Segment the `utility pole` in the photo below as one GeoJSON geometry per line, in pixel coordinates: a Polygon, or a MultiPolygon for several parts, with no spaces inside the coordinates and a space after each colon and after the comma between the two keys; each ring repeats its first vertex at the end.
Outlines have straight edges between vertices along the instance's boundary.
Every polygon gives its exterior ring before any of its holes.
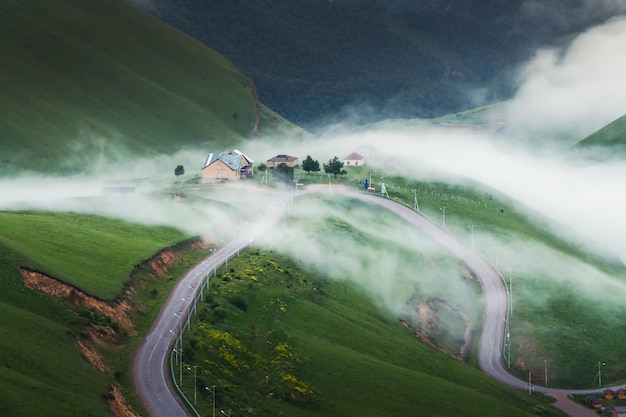
{"type": "Polygon", "coordinates": [[[210,387],[205,387],[205,389],[206,389],[212,393],[212,413],[213,417],[215,417],[215,391],[216,387],[217,386],[213,385],[209,388],[210,387]]]}
{"type": "Polygon", "coordinates": [[[174,352],[176,352],[178,357],[179,357],[179,362],[180,366],[179,371],[179,384],[182,388],[182,374],[183,360],[182,353],[183,355],[183,350],[182,346],[177,349],[174,349],[174,352]]]}
{"type": "Polygon", "coordinates": [[[507,266],[506,270],[509,274],[509,294],[510,296],[509,305],[511,316],[512,314],[513,306],[513,302],[512,283],[512,269],[508,267],[507,266]]]}
{"type": "Polygon", "coordinates": [[[508,349],[507,358],[507,366],[510,371],[511,365],[511,350],[510,331],[510,322],[509,324],[510,316],[508,320],[507,318],[507,336],[506,334],[507,340],[507,345],[508,349]]]}
{"type": "MultiPolygon", "coordinates": [[[[193,366],[194,378],[194,408],[197,404],[197,365],[195,365],[193,366]]],[[[186,368],[189,370],[191,370],[190,366],[186,368]]]]}
{"type": "Polygon", "coordinates": [[[598,361],[598,386],[600,387],[602,386],[601,373],[601,367],[605,365],[605,362],[598,361]]]}
{"type": "Polygon", "coordinates": [[[419,212],[419,207],[416,194],[417,193],[417,189],[413,189],[414,197],[414,209],[419,212]]]}
{"type": "Polygon", "coordinates": [[[496,246],[492,246],[493,250],[494,248],[495,256],[495,266],[497,271],[499,272],[499,265],[498,248],[496,246]]]}
{"type": "Polygon", "coordinates": [[[440,209],[442,212],[442,228],[445,229],[445,222],[446,206],[440,208],[440,209]]]}

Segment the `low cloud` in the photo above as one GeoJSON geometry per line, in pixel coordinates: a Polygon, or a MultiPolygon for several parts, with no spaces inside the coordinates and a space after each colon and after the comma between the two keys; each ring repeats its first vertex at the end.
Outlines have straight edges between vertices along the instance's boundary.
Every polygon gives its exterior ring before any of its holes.
{"type": "Polygon", "coordinates": [[[328,277],[356,285],[386,310],[396,315],[401,313],[409,298],[414,297],[420,301],[425,301],[431,297],[442,299],[455,308],[462,310],[478,322],[480,316],[476,301],[467,295],[472,289],[472,283],[468,281],[451,254],[428,236],[417,232],[398,217],[378,208],[355,201],[339,200],[331,198],[307,196],[293,204],[291,216],[298,220],[288,222],[288,228],[283,225],[257,244],[262,244],[292,256],[308,267],[318,271],[328,277]]]}
{"type": "MultiPolygon", "coordinates": [[[[581,138],[626,112],[626,60],[621,52],[626,42],[626,19],[615,19],[581,34],[565,51],[543,50],[524,68],[522,88],[508,107],[510,137],[474,129],[433,127],[417,122],[389,122],[351,130],[335,127],[313,139],[302,140],[268,139],[243,143],[238,147],[259,164],[278,154],[291,154],[303,160],[309,154],[322,164],[334,156],[343,157],[354,151],[364,153],[368,166],[376,172],[375,183],[396,175],[418,180],[451,182],[467,179],[487,186],[515,199],[561,226],[556,231],[590,247],[617,254],[626,261],[626,234],[624,230],[626,161],[599,162],[581,159],[574,161],[524,145],[539,132],[543,142],[564,134],[581,138]]],[[[211,234],[214,240],[233,238],[232,228],[245,237],[245,230],[261,212],[274,209],[273,201],[290,197],[282,190],[248,188],[245,192],[220,184],[186,202],[172,199],[174,191],[164,192],[166,185],[175,185],[174,168],[184,164],[187,179],[199,174],[207,153],[226,149],[184,150],[176,154],[130,161],[124,158],[96,159],[91,174],[64,178],[48,178],[35,174],[0,181],[0,210],[34,209],[81,212],[120,218],[144,224],[169,225],[192,234],[211,234]],[[102,192],[104,186],[136,186],[132,195],[109,195],[102,192]]],[[[333,269],[338,277],[357,280],[390,309],[397,312],[402,306],[404,293],[397,290],[409,288],[416,282],[415,272],[400,254],[405,250],[437,258],[441,254],[430,241],[393,226],[371,221],[363,210],[353,209],[349,212],[317,204],[299,207],[298,216],[320,219],[332,218],[357,225],[358,232],[384,242],[393,242],[396,252],[365,247],[350,236],[327,243],[323,234],[299,227],[285,231],[281,238],[290,244],[278,247],[308,262],[333,269]],[[398,278],[392,287],[388,286],[390,277],[398,278]]],[[[580,280],[581,285],[589,285],[589,277],[608,283],[621,291],[622,287],[597,271],[586,268],[533,243],[514,241],[502,242],[476,227],[476,241],[487,248],[498,246],[502,248],[499,256],[519,274],[556,276],[558,280],[580,280]],[[541,258],[542,273],[528,265],[541,258]]],[[[461,303],[464,287],[459,284],[454,295],[461,303]]],[[[453,276],[456,272],[451,268],[444,273],[453,276]]]]}
{"type": "Polygon", "coordinates": [[[526,0],[520,5],[520,10],[525,18],[547,22],[551,25],[563,30],[568,30],[587,23],[588,22],[599,21],[607,16],[615,16],[626,13],[626,3],[622,0],[595,0],[559,1],[526,0]]]}
{"type": "Polygon", "coordinates": [[[538,52],[532,61],[527,64],[521,72],[521,85],[516,96],[508,106],[508,127],[514,132],[532,142],[546,141],[549,136],[566,136],[572,143],[581,139],[626,113],[626,83],[624,77],[626,73],[626,56],[623,52],[626,41],[626,17],[612,19],[581,34],[565,50],[545,49],[538,52]],[[528,138],[529,134],[536,138],[528,138]]]}
{"type": "Polygon", "coordinates": [[[538,153],[532,148],[502,143],[501,136],[461,129],[429,128],[421,127],[400,128],[383,128],[336,137],[333,141],[357,146],[363,143],[374,143],[374,157],[369,160],[379,175],[397,174],[422,180],[437,180],[453,182],[465,178],[490,187],[517,200],[527,207],[553,220],[554,224],[563,226],[557,231],[561,234],[576,235],[594,248],[618,254],[626,261],[626,237],[619,226],[623,221],[623,214],[626,210],[626,202],[621,193],[625,186],[626,170],[626,161],[596,162],[572,161],[563,156],[538,153]]]}

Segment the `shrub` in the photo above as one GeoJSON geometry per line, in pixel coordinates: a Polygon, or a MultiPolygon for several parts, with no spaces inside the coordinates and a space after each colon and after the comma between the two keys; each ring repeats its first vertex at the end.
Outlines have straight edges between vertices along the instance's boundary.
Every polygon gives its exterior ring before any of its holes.
{"type": "Polygon", "coordinates": [[[235,294],[228,299],[230,303],[238,308],[243,311],[247,311],[248,309],[248,303],[246,299],[241,295],[239,294],[235,294]]]}
{"type": "Polygon", "coordinates": [[[221,322],[226,319],[226,313],[227,313],[225,309],[221,307],[218,307],[213,310],[212,318],[211,322],[213,324],[221,322]]]}

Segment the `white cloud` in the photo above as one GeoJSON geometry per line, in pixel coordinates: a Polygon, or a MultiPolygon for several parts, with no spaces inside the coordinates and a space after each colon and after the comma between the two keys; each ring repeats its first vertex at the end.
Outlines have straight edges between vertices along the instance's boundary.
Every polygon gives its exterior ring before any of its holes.
{"type": "Polygon", "coordinates": [[[522,83],[516,96],[509,106],[508,123],[512,130],[544,135],[549,134],[566,134],[577,140],[584,137],[626,113],[626,56],[623,51],[626,44],[626,17],[613,19],[602,25],[593,28],[578,36],[566,50],[543,50],[538,52],[535,57],[523,70],[521,74],[522,83]]]}

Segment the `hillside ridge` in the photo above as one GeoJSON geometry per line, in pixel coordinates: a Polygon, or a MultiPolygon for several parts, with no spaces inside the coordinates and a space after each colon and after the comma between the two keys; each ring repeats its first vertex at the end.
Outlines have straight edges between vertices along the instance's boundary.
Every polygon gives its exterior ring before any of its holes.
{"type": "Polygon", "coordinates": [[[125,0],[83,2],[75,0],[51,0],[46,2],[7,0],[0,5],[0,45],[5,52],[0,69],[0,139],[4,145],[0,153],[4,175],[25,170],[68,173],[89,169],[92,159],[118,160],[132,157],[171,154],[186,148],[229,148],[242,141],[260,137],[276,129],[296,127],[258,102],[253,81],[222,56],[199,42],[144,12],[125,0]]]}

